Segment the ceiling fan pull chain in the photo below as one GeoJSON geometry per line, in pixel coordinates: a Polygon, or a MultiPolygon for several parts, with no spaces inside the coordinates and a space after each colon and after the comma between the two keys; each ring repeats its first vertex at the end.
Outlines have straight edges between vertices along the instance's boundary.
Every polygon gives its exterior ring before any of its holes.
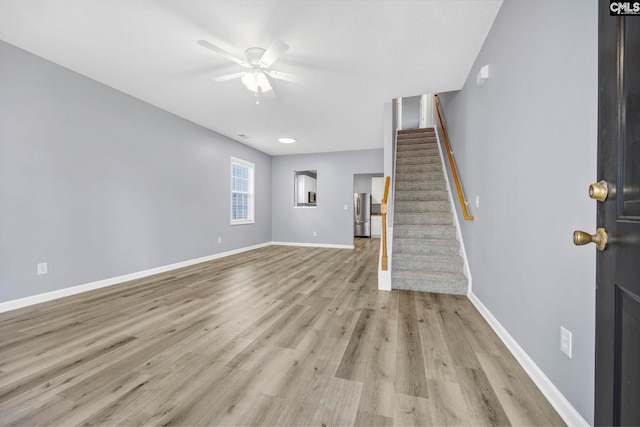
{"type": "Polygon", "coordinates": [[[260,97],[263,93],[263,89],[262,86],[258,85],[255,92],[256,100],[256,104],[259,104],[260,98],[260,97]]]}

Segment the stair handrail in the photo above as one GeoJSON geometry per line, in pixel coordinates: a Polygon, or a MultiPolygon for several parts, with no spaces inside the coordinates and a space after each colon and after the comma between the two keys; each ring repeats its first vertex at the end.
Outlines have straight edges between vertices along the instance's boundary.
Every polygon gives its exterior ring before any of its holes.
{"type": "Polygon", "coordinates": [[[439,122],[442,132],[446,150],[455,184],[463,215],[465,220],[474,220],[474,217],[468,212],[466,199],[463,192],[456,166],[453,155],[453,152],[450,146],[448,137],[444,125],[439,106],[439,99],[437,94],[434,94],[434,103],[439,122]]]}
{"type": "Polygon", "coordinates": [[[388,175],[385,179],[385,183],[383,197],[381,201],[382,228],[382,251],[381,268],[384,272],[388,270],[387,238],[387,202],[389,190],[390,181],[390,177],[388,175]]]}

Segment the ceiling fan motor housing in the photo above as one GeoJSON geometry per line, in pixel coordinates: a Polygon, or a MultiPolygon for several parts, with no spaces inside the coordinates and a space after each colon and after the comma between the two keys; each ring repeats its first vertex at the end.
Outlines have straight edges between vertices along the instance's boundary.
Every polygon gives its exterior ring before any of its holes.
{"type": "Polygon", "coordinates": [[[257,47],[250,47],[245,52],[245,56],[248,64],[254,67],[260,67],[260,61],[265,51],[265,49],[257,47]]]}

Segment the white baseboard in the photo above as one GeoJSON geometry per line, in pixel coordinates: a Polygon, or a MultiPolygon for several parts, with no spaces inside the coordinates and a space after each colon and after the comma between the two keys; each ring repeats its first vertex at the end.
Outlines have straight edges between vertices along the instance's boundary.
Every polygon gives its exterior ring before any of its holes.
{"type": "Polygon", "coordinates": [[[478,298],[475,294],[471,293],[467,296],[520,364],[568,426],[589,426],[589,423],[585,420],[528,355],[516,341],[478,298]]]}
{"type": "Polygon", "coordinates": [[[40,303],[84,292],[114,285],[141,278],[200,263],[256,249],[272,245],[271,241],[260,244],[251,246],[220,253],[150,269],[80,285],[18,299],[0,303],[0,313],[21,308],[40,303]]]}
{"type": "Polygon", "coordinates": [[[353,249],[356,247],[353,245],[327,244],[317,243],[310,243],[288,242],[274,242],[276,241],[270,243],[273,245],[286,246],[309,247],[325,248],[348,249],[353,249]]]}

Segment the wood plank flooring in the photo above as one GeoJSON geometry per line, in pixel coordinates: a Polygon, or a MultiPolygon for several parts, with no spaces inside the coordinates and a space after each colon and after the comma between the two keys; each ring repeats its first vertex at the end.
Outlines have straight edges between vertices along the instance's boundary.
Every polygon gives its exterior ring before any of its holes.
{"type": "Polygon", "coordinates": [[[356,250],[272,246],[122,284],[0,314],[0,425],[377,425],[565,425],[466,297],[401,291],[377,292],[378,239],[355,239],[356,250]]]}

